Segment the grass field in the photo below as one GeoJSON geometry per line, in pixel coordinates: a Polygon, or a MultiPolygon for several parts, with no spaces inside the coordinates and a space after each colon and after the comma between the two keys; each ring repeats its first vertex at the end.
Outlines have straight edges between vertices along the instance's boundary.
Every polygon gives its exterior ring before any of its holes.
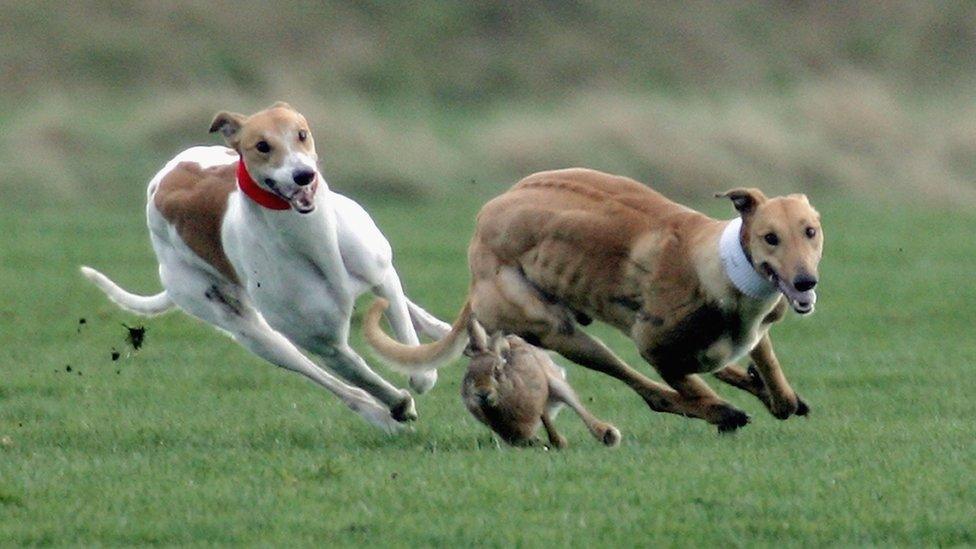
{"type": "MultiPolygon", "coordinates": [[[[703,422],[651,413],[638,397],[618,383],[572,366],[569,377],[595,414],[614,422],[625,433],[621,448],[600,447],[568,412],[557,420],[572,446],[562,452],[501,448],[463,409],[458,394],[461,367],[443,369],[438,387],[417,401],[421,418],[414,431],[392,438],[373,430],[324,392],[298,376],[266,365],[211,329],[178,313],[145,321],[120,312],[76,273],[82,262],[96,266],[132,290],[147,292],[159,289],[137,192],[118,200],[9,202],[0,221],[3,234],[0,282],[0,545],[186,544],[586,546],[975,545],[976,465],[974,407],[976,289],[971,282],[976,263],[972,242],[975,215],[865,204],[840,195],[811,197],[824,215],[826,246],[818,311],[811,319],[789,318],[773,331],[789,379],[814,409],[810,417],[777,422],[746,394],[718,387],[722,394],[753,415],[753,423],[732,436],[721,436],[703,422]],[[136,354],[126,345],[124,324],[147,326],[145,346],[136,354]]],[[[473,185],[427,201],[364,200],[391,242],[409,295],[443,318],[450,318],[462,302],[466,283],[464,252],[478,205],[495,190],[473,185]]],[[[618,334],[596,329],[631,364],[641,364],[632,347],[618,334]]],[[[730,207],[720,200],[699,203],[714,216],[729,216],[730,207]]]]}

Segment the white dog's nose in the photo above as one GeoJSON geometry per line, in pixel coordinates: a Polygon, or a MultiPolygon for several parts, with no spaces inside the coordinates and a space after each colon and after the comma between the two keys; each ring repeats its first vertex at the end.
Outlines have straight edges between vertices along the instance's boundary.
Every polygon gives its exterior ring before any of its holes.
{"type": "Polygon", "coordinates": [[[300,186],[304,186],[310,184],[314,179],[316,175],[314,171],[306,169],[299,169],[294,171],[292,175],[295,183],[300,186]]]}

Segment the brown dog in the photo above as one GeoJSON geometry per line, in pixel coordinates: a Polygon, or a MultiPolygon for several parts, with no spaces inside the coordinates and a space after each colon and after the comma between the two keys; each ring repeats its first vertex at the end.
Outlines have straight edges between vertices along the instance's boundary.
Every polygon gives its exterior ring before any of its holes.
{"type": "Polygon", "coordinates": [[[634,180],[582,168],[536,173],[482,207],[468,254],[472,277],[468,301],[448,337],[428,345],[377,350],[389,359],[415,369],[431,368],[455,355],[469,315],[474,313],[486,329],[518,334],[529,342],[557,352],[579,364],[620,379],[641,395],[653,410],[700,418],[727,432],[748,424],[749,416],[724,401],[698,376],[711,371],[721,380],[757,395],[777,419],[806,414],[809,409],[788,384],[774,353],[768,331],[771,324],[781,319],[789,306],[802,315],[812,311],[823,242],[819,216],[803,194],[768,199],[759,189],[734,189],[716,196],[730,198],[741,218],[722,222],[676,203],[634,180]],[[599,341],[578,328],[595,318],[609,323],[629,335],[668,385],[654,382],[632,369],[599,341]],[[747,371],[731,363],[748,354],[756,367],[747,371]]]}

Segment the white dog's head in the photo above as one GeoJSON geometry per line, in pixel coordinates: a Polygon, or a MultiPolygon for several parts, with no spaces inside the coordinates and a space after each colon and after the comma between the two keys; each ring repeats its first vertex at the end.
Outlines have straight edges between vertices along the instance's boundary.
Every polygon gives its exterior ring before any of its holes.
{"type": "Polygon", "coordinates": [[[288,202],[295,211],[305,214],[315,209],[314,197],[319,185],[325,185],[317,169],[317,156],[312,136],[305,118],[286,103],[278,102],[269,108],[249,116],[228,112],[221,112],[216,115],[210,127],[210,132],[221,132],[228,145],[239,153],[249,174],[260,187],[288,202]]]}

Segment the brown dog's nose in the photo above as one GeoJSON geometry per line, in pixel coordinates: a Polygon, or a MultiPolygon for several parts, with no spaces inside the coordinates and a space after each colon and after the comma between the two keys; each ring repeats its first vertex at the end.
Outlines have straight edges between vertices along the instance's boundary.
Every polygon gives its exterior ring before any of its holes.
{"type": "Polygon", "coordinates": [[[293,179],[296,184],[300,186],[304,186],[310,184],[314,180],[315,176],[315,172],[311,170],[297,170],[293,172],[293,179]]]}
{"type": "Polygon", "coordinates": [[[793,284],[796,289],[801,292],[805,292],[813,289],[817,284],[817,280],[815,277],[808,275],[799,275],[794,279],[793,284]]]}

